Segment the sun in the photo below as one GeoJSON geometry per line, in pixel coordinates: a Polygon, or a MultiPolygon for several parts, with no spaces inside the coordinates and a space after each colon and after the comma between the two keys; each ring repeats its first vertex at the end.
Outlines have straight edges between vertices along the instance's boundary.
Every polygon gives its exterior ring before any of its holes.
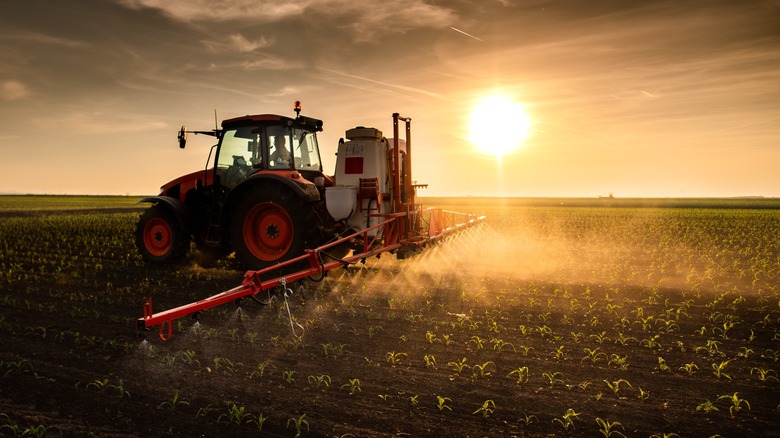
{"type": "Polygon", "coordinates": [[[470,121],[469,140],[484,152],[495,156],[499,159],[504,155],[520,147],[524,139],[528,137],[530,131],[531,121],[522,104],[518,103],[503,95],[494,95],[480,100],[474,108],[470,121]]]}

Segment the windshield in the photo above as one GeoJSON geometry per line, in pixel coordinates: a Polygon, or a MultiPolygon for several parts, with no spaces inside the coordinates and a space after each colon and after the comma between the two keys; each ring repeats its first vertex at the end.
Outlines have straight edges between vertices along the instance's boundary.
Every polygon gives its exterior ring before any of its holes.
{"type": "Polygon", "coordinates": [[[295,168],[299,170],[321,170],[319,150],[315,133],[297,128],[293,128],[292,132],[294,144],[294,154],[295,168]]]}
{"type": "Polygon", "coordinates": [[[232,187],[251,174],[260,169],[282,170],[286,169],[309,170],[321,171],[320,156],[316,136],[313,132],[304,129],[275,125],[268,126],[248,126],[225,130],[222,136],[216,164],[217,170],[223,184],[232,187]]]}

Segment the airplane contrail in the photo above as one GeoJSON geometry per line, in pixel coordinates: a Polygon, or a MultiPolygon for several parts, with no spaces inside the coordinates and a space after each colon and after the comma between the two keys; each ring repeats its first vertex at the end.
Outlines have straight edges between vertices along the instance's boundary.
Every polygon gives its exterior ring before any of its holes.
{"type": "Polygon", "coordinates": [[[454,27],[450,27],[450,29],[476,40],[481,42],[485,42],[485,41],[479,38],[461,30],[454,27]]]}

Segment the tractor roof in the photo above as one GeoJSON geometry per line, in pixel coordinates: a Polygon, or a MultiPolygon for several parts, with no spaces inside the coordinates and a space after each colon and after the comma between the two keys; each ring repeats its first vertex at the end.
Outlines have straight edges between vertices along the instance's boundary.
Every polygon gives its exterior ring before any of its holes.
{"type": "Polygon", "coordinates": [[[304,116],[299,116],[295,118],[271,114],[260,114],[258,115],[247,115],[229,119],[222,121],[222,127],[227,128],[232,126],[243,125],[261,122],[266,122],[295,125],[306,127],[315,131],[322,131],[322,121],[320,120],[304,116]]]}

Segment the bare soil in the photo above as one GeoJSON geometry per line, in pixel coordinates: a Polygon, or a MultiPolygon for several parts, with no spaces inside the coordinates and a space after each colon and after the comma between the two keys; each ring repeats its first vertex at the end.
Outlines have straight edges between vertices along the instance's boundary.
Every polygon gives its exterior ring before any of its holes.
{"type": "MultiPolygon", "coordinates": [[[[777,352],[780,348],[777,293],[743,294],[715,290],[645,285],[639,280],[578,279],[469,272],[466,248],[451,242],[417,258],[399,261],[386,257],[332,273],[324,280],[293,285],[288,299],[278,290],[266,306],[250,300],[204,312],[196,325],[188,319],[174,324],[174,339],[165,342],[153,331],[144,343],[136,338],[135,326],[144,296],[153,295],[159,311],[201,298],[239,284],[242,272],[229,264],[206,270],[190,265],[167,268],[148,267],[119,247],[114,258],[84,261],[83,272],[43,272],[34,265],[6,253],[0,317],[0,431],[5,436],[201,436],[367,436],[601,436],[615,430],[626,436],[780,436],[777,352]],[[768,373],[761,381],[759,369],[768,373]]],[[[86,254],[91,248],[70,248],[86,254]]]]}

